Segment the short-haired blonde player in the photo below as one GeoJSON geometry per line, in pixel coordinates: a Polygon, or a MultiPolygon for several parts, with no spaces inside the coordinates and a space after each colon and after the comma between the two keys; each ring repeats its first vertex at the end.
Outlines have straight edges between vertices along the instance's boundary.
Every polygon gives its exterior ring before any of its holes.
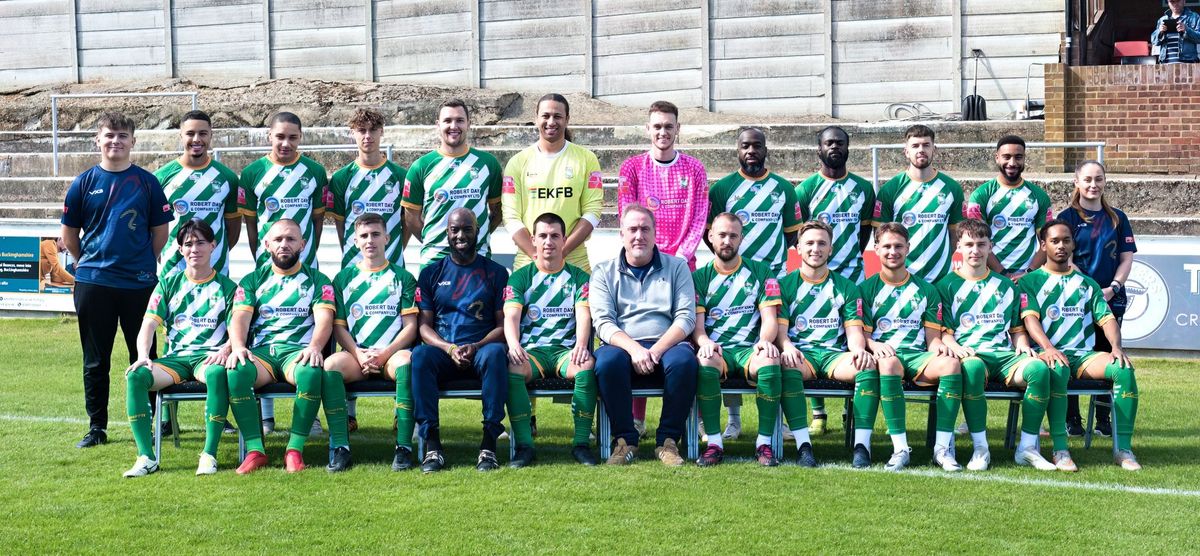
{"type": "Polygon", "coordinates": [[[771,445],[771,436],[776,426],[777,408],[782,390],[778,347],[774,344],[778,329],[777,314],[781,303],[779,284],[772,269],[763,263],[745,258],[740,254],[743,226],[738,216],[724,211],[714,218],[708,231],[708,239],[716,256],[714,260],[693,272],[696,301],[697,322],[692,335],[700,365],[697,392],[698,404],[708,442],[707,448],[697,462],[701,466],[717,466],[723,459],[724,449],[720,426],[721,382],[730,376],[740,376],[755,386],[759,420],[755,457],[761,466],[776,466],[778,462],[771,445]]]}
{"type": "Polygon", "coordinates": [[[388,259],[388,247],[393,244],[393,238],[387,231],[385,219],[380,214],[366,213],[356,218],[353,225],[353,239],[356,249],[363,255],[361,260],[339,272],[333,282],[337,303],[333,335],[342,350],[324,361],[324,370],[339,372],[345,382],[355,382],[383,374],[396,382],[395,412],[397,425],[397,437],[392,468],[396,471],[410,469],[412,465],[413,404],[411,390],[411,349],[417,337],[416,279],[402,267],[388,259]]]}
{"type": "Polygon", "coordinates": [[[989,260],[993,260],[991,230],[982,220],[968,219],[959,224],[957,250],[963,257],[963,266],[936,283],[944,303],[944,332],[941,339],[961,361],[963,378],[963,412],[974,447],[973,454],[967,465],[967,470],[980,471],[989,468],[991,458],[986,433],[987,404],[984,391],[988,380],[1003,380],[1006,385],[1025,388],[1022,406],[1022,432],[1015,459],[1018,464],[1052,471],[1056,467],[1039,455],[1037,443],[1039,430],[1050,396],[1050,379],[1048,366],[1036,357],[1020,317],[1019,291],[1005,275],[989,269],[989,260]]]}

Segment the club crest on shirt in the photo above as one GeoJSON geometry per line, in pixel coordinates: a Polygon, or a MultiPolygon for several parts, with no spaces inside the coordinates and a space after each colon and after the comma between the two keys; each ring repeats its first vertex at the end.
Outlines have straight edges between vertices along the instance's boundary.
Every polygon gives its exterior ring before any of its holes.
{"type": "Polygon", "coordinates": [[[564,177],[567,179],[572,179],[575,174],[574,167],[571,165],[566,165],[564,168],[564,177]]]}
{"type": "Polygon", "coordinates": [[[975,315],[969,312],[961,315],[959,319],[960,326],[964,328],[970,328],[974,326],[977,320],[975,315]]]}
{"type": "Polygon", "coordinates": [[[264,208],[269,212],[273,212],[278,211],[280,207],[280,203],[278,199],[274,197],[269,197],[264,200],[264,208]]]}
{"type": "Polygon", "coordinates": [[[654,196],[647,196],[646,201],[646,207],[652,211],[657,210],[661,206],[661,202],[659,198],[654,196]]]}
{"type": "Polygon", "coordinates": [[[893,321],[890,319],[885,317],[879,319],[876,324],[877,330],[881,332],[886,332],[890,331],[893,327],[893,321]]]}
{"type": "Polygon", "coordinates": [[[1052,321],[1058,321],[1062,316],[1062,312],[1061,308],[1056,304],[1050,304],[1046,309],[1046,318],[1052,321]]]}
{"type": "Polygon", "coordinates": [[[186,315],[177,315],[173,321],[173,327],[176,329],[180,329],[188,327],[190,323],[190,318],[186,315]]]}
{"type": "Polygon", "coordinates": [[[797,332],[802,332],[808,329],[808,322],[807,318],[802,316],[797,316],[793,328],[797,332]]]}
{"type": "Polygon", "coordinates": [[[682,189],[688,188],[689,184],[689,177],[685,176],[680,176],[678,183],[678,187],[682,189]]]}
{"type": "Polygon", "coordinates": [[[365,310],[362,304],[355,303],[350,306],[349,311],[350,318],[359,319],[365,314],[365,310]]]}
{"type": "Polygon", "coordinates": [[[190,205],[187,200],[183,199],[179,199],[174,202],[173,205],[176,214],[181,215],[185,214],[190,210],[190,205]]]}
{"type": "Polygon", "coordinates": [[[996,215],[992,220],[992,227],[998,229],[1008,228],[1008,222],[1007,218],[1003,215],[996,215]]]}
{"type": "Polygon", "coordinates": [[[917,217],[915,213],[911,211],[909,211],[902,214],[901,220],[901,224],[906,227],[911,227],[917,223],[917,217]]]}
{"type": "Polygon", "coordinates": [[[542,315],[542,310],[540,306],[532,305],[528,307],[526,314],[529,320],[534,321],[539,320],[542,315]]]}

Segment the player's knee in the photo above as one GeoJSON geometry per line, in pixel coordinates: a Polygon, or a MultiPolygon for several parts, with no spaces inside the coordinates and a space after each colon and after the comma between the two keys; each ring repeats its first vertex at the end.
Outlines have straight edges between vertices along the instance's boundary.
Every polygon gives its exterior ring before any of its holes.
{"type": "Polygon", "coordinates": [[[715,366],[702,363],[698,375],[701,380],[710,380],[719,381],[720,377],[720,370],[715,366]]]}
{"type": "Polygon", "coordinates": [[[872,383],[878,384],[880,375],[880,371],[876,369],[866,369],[856,373],[855,378],[855,384],[868,383],[872,383]]]}
{"type": "Polygon", "coordinates": [[[149,389],[153,382],[153,374],[150,368],[145,366],[140,366],[135,369],[126,375],[126,381],[127,387],[134,388],[140,388],[149,389]]]}
{"type": "Polygon", "coordinates": [[[387,364],[393,367],[398,367],[411,364],[412,357],[410,350],[399,350],[390,357],[387,364]]]}
{"type": "Polygon", "coordinates": [[[901,376],[903,373],[903,366],[897,357],[888,357],[886,358],[878,359],[878,373],[882,376],[901,376]]]}
{"type": "Polygon", "coordinates": [[[941,376],[961,374],[962,370],[961,361],[954,357],[944,356],[940,356],[934,361],[941,376]]]}
{"type": "Polygon", "coordinates": [[[223,382],[227,382],[227,371],[224,367],[217,365],[210,365],[204,368],[204,377],[206,384],[214,384],[223,382]]]}
{"type": "Polygon", "coordinates": [[[721,356],[714,354],[713,356],[707,357],[698,357],[699,365],[702,367],[719,367],[721,364],[721,356]]]}
{"type": "Polygon", "coordinates": [[[1042,382],[1047,380],[1049,375],[1049,367],[1043,362],[1039,360],[1035,360],[1027,364],[1022,371],[1023,378],[1027,384],[1042,382]]]}

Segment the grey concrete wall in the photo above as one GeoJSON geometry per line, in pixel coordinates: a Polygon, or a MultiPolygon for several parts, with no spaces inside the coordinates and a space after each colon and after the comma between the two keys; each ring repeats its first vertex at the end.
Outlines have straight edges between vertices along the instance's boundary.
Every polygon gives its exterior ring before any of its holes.
{"type": "Polygon", "coordinates": [[[987,57],[979,66],[979,93],[988,100],[989,116],[1000,117],[1020,109],[1026,96],[1026,73],[1031,71],[1030,97],[1044,97],[1040,63],[1056,62],[1064,19],[1060,0],[680,0],[228,0],[0,0],[0,88],[88,80],[168,77],[292,77],[399,82],[543,92],[582,92],[619,104],[643,106],[657,98],[722,112],[829,115],[856,120],[881,120],[893,103],[919,103],[938,113],[955,112],[974,87],[975,66],[970,49],[980,48],[987,57]]]}

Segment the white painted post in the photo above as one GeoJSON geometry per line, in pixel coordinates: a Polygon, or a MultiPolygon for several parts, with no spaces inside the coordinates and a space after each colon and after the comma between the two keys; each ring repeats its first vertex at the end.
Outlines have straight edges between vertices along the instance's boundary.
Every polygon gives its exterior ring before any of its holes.
{"type": "Polygon", "coordinates": [[[481,44],[480,21],[480,4],[485,0],[474,0],[470,3],[471,9],[471,62],[470,73],[471,73],[469,86],[481,88],[483,86],[481,74],[481,44]]]}
{"type": "Polygon", "coordinates": [[[272,55],[271,24],[270,25],[271,7],[271,0],[262,0],[262,9],[264,41],[264,76],[269,79],[274,78],[272,55]]]}
{"type": "Polygon", "coordinates": [[[164,73],[165,77],[171,78],[175,77],[174,56],[173,23],[172,0],[163,0],[164,28],[164,73]]]}
{"type": "Polygon", "coordinates": [[[587,22],[588,33],[584,34],[585,46],[584,89],[590,97],[595,95],[594,78],[594,68],[595,64],[594,51],[595,20],[593,0],[584,0],[583,3],[584,12],[587,22]]]}
{"type": "Polygon", "coordinates": [[[822,5],[823,17],[826,39],[824,43],[824,65],[825,99],[824,106],[826,115],[833,117],[835,100],[833,74],[835,49],[833,27],[833,13],[832,0],[824,0],[822,5]]]}
{"type": "Polygon", "coordinates": [[[711,100],[711,47],[710,42],[711,20],[711,0],[700,0],[701,25],[701,106],[705,109],[711,111],[713,107],[711,100]]]}
{"type": "Polygon", "coordinates": [[[364,35],[365,46],[364,51],[364,79],[372,82],[376,80],[375,41],[375,25],[374,0],[363,0],[365,12],[364,35]]]}
{"type": "Polygon", "coordinates": [[[79,59],[78,36],[78,0],[70,0],[71,33],[70,36],[70,47],[72,54],[72,68],[76,83],[81,83],[81,77],[79,59]]]}

